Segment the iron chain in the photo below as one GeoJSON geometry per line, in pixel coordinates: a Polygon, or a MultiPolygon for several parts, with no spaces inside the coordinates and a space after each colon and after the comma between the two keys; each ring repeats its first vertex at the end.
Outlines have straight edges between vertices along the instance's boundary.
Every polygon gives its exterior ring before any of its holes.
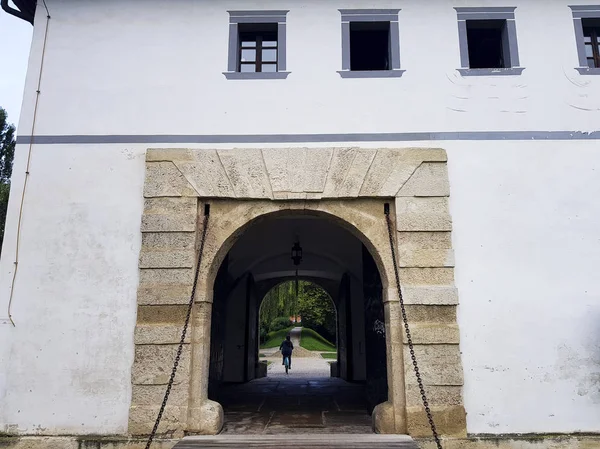
{"type": "Polygon", "coordinates": [[[174,381],[180,360],[193,306],[198,280],[199,273],[206,237],[208,225],[209,213],[208,205],[206,205],[201,239],[197,262],[190,299],[188,305],[187,312],[180,340],[171,374],[167,386],[164,398],[152,431],[148,438],[145,449],[149,449],[157,432],[159,425],[167,403],[174,381]]]}
{"type": "Polygon", "coordinates": [[[396,255],[393,233],[393,228],[390,216],[389,206],[386,204],[385,212],[391,251],[395,276],[396,285],[398,293],[402,317],[412,362],[419,389],[424,407],[430,426],[436,445],[438,449],[443,449],[441,443],[433,418],[429,405],[418,365],[408,321],[400,283],[399,272],[396,255]]]}
{"type": "MultiPolygon", "coordinates": [[[[392,229],[392,225],[389,213],[389,209],[386,208],[386,218],[395,275],[396,285],[398,292],[402,316],[410,353],[416,377],[426,414],[438,449],[442,449],[442,447],[427,399],[426,394],[420,373],[415,353],[400,285],[399,272],[397,262],[392,229]]],[[[155,436],[167,403],[177,370],[179,363],[190,319],[197,287],[198,278],[207,232],[209,215],[206,210],[204,218],[203,228],[193,285],[184,325],[175,360],[164,398],[151,434],[149,436],[145,449],[149,449],[155,436]]]]}

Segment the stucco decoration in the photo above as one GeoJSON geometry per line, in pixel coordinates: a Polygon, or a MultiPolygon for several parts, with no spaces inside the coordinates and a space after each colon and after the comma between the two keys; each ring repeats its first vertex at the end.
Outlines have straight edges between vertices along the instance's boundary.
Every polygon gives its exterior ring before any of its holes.
{"type": "Polygon", "coordinates": [[[209,228],[190,330],[171,399],[158,432],[164,436],[177,437],[184,433],[215,434],[223,424],[223,408],[207,396],[213,282],[219,265],[240,234],[257,219],[272,214],[305,213],[326,216],[353,232],[371,252],[382,275],[384,290],[389,396],[374,412],[374,427],[382,433],[407,433],[415,437],[428,436],[429,432],[406,348],[397,293],[393,283],[393,268],[382,203],[391,203],[395,215],[398,260],[407,312],[413,328],[415,348],[439,432],[445,436],[466,437],[466,426],[462,395],[463,378],[456,313],[458,294],[454,284],[454,258],[450,235],[452,224],[448,203],[449,189],[445,151],[441,149],[286,148],[276,149],[193,150],[189,149],[149,149],[146,156],[145,205],[141,228],[143,237],[140,258],[140,284],[138,290],[138,313],[135,337],[136,353],[133,370],[133,393],[128,432],[136,436],[150,433],[164,393],[191,289],[203,207],[206,202],[211,203],[211,223],[219,223],[209,228]]]}

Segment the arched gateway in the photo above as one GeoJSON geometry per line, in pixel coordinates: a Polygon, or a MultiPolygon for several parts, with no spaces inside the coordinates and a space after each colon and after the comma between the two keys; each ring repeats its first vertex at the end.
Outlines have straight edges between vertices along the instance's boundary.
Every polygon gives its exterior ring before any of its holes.
{"type": "MultiPolygon", "coordinates": [[[[457,296],[453,283],[453,260],[450,240],[451,222],[448,209],[448,188],[445,151],[437,149],[327,149],[171,150],[148,150],[147,159],[138,311],[135,340],[136,354],[132,375],[133,393],[130,415],[130,434],[149,434],[164,393],[191,290],[201,226],[206,204],[210,204],[210,218],[188,340],[159,434],[218,434],[224,421],[222,405],[209,399],[211,348],[211,320],[223,282],[230,283],[228,290],[245,275],[265,284],[288,276],[289,266],[280,259],[293,234],[311,240],[310,262],[301,275],[339,284],[345,276],[361,278],[365,271],[364,254],[371,258],[380,277],[385,326],[388,396],[373,412],[374,428],[380,433],[408,433],[414,436],[427,435],[426,423],[412,375],[410,360],[406,364],[398,295],[393,283],[394,273],[383,204],[395,206],[398,253],[404,297],[414,329],[414,338],[440,432],[455,435],[465,434],[465,418],[461,391],[462,377],[455,312],[457,296]],[[231,279],[219,275],[225,265],[231,279]],[[236,254],[235,243],[246,242],[236,254]],[[255,231],[255,238],[246,238],[255,231]]],[[[352,353],[345,362],[362,370],[361,360],[352,353]]],[[[252,378],[252,360],[245,364],[243,379],[252,378]]],[[[213,372],[218,361],[213,347],[213,372]]],[[[351,353],[356,342],[347,345],[351,353]]],[[[351,334],[354,321],[346,328],[351,334]]],[[[246,343],[245,355],[251,354],[246,343]]]]}

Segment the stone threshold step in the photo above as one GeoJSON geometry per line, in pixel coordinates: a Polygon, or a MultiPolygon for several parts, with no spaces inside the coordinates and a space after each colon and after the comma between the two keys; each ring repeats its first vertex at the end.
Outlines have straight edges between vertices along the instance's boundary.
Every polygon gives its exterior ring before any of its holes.
{"type": "Polygon", "coordinates": [[[418,446],[412,438],[406,435],[351,434],[279,434],[277,435],[229,435],[207,436],[196,436],[186,437],[175,445],[173,449],[209,449],[266,448],[315,449],[418,449],[418,446]]]}

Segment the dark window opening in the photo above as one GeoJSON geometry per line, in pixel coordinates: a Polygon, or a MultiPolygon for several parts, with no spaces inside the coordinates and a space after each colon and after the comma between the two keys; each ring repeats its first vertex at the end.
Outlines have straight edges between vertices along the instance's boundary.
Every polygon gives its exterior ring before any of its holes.
{"type": "Polygon", "coordinates": [[[365,71],[390,70],[390,22],[350,22],[350,71],[365,71]]]}
{"type": "Polygon", "coordinates": [[[239,24],[239,45],[238,68],[238,72],[277,72],[278,54],[278,41],[277,24],[239,24]]]}
{"type": "Polygon", "coordinates": [[[511,68],[508,51],[508,40],[506,28],[506,20],[467,20],[467,40],[469,59],[469,67],[473,69],[511,68]]]}
{"type": "Polygon", "coordinates": [[[582,19],[584,38],[585,52],[588,68],[600,68],[600,19],[582,19]]]}

